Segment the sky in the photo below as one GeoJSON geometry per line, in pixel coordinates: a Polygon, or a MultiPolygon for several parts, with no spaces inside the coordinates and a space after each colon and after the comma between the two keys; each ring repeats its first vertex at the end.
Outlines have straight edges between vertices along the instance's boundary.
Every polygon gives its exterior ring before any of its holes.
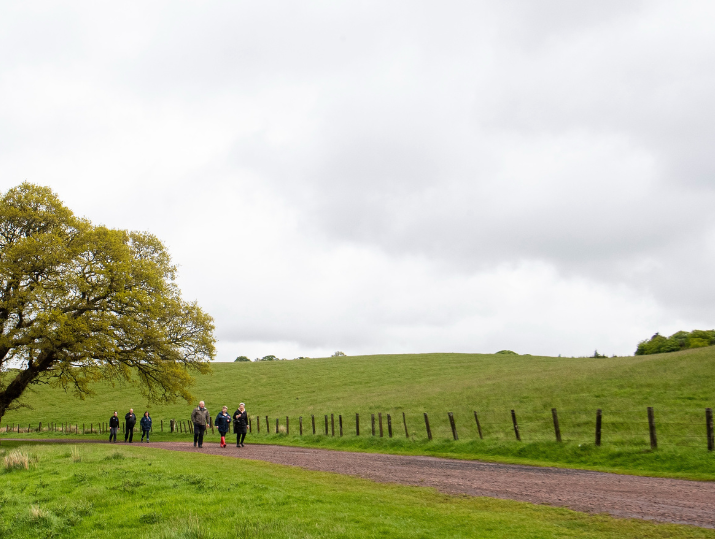
{"type": "Polygon", "coordinates": [[[471,1],[249,2],[244,1],[172,2],[2,2],[0,11],[0,192],[26,181],[51,187],[76,214],[115,228],[152,232],[166,244],[179,270],[179,284],[186,300],[196,300],[215,319],[218,361],[232,361],[236,356],[323,357],[339,350],[348,355],[437,352],[491,353],[504,349],[536,355],[632,354],[638,342],[656,333],[715,328],[715,101],[715,3],[702,1],[471,1]]]}

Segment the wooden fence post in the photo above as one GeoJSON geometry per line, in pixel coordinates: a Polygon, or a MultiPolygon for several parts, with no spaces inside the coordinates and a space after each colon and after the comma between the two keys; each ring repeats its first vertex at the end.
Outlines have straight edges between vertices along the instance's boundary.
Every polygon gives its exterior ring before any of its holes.
{"type": "Polygon", "coordinates": [[[391,416],[388,412],[387,416],[388,434],[391,439],[392,437],[392,431],[391,416]]]}
{"type": "Polygon", "coordinates": [[[39,424],[38,431],[41,432],[42,432],[42,422],[39,422],[39,424]]]}
{"type": "Polygon", "coordinates": [[[715,448],[715,438],[713,422],[713,412],[711,408],[706,408],[706,423],[707,439],[707,443],[708,451],[713,451],[715,448]]]}
{"type": "MultiPolygon", "coordinates": [[[[252,420],[250,416],[246,416],[248,417],[248,432],[251,433],[252,433],[252,420]]],[[[235,425],[233,430],[234,434],[236,433],[235,429],[235,425]]]]}
{"type": "Polygon", "coordinates": [[[316,428],[315,421],[315,417],[312,413],[311,417],[312,427],[312,431],[313,435],[316,435],[316,428]]]}
{"type": "Polygon", "coordinates": [[[650,446],[652,450],[657,449],[657,440],[655,424],[654,413],[653,407],[648,407],[647,410],[649,428],[650,446]]]}
{"type": "Polygon", "coordinates": [[[342,416],[340,413],[339,418],[339,436],[342,437],[343,435],[343,427],[342,416]]]}
{"type": "Polygon", "coordinates": [[[270,424],[268,418],[268,416],[265,416],[266,428],[266,433],[269,434],[270,434],[270,424]]]}
{"type": "Polygon", "coordinates": [[[511,414],[514,430],[516,437],[517,441],[521,441],[521,439],[518,425],[515,413],[515,410],[511,409],[511,414]]]}
{"type": "Polygon", "coordinates": [[[407,429],[406,420],[405,412],[402,412],[403,418],[403,423],[404,425],[406,438],[409,438],[408,427],[407,429]]]}
{"type": "Polygon", "coordinates": [[[552,415],[555,433],[557,443],[558,442],[562,442],[561,432],[560,429],[558,417],[556,408],[552,408],[552,415]]]}
{"type": "Polygon", "coordinates": [[[160,420],[161,424],[161,431],[163,434],[163,419],[160,420]]]}
{"type": "Polygon", "coordinates": [[[289,435],[289,416],[286,416],[286,435],[289,435]]]}
{"type": "Polygon", "coordinates": [[[359,413],[356,413],[356,436],[359,436],[360,434],[360,426],[359,417],[359,413]]]}
{"type": "Polygon", "coordinates": [[[478,431],[479,438],[482,439],[483,439],[482,431],[480,423],[476,410],[474,412],[474,416],[478,431]]]}
{"type": "Polygon", "coordinates": [[[372,436],[375,436],[375,413],[371,414],[371,430],[372,436]]]}
{"type": "Polygon", "coordinates": [[[601,443],[602,423],[602,410],[597,408],[596,423],[595,445],[600,447],[601,443]]]}
{"type": "Polygon", "coordinates": [[[257,422],[257,433],[260,433],[260,416],[258,415],[256,416],[257,422]]]}
{"type": "Polygon", "coordinates": [[[383,435],[383,428],[382,413],[380,412],[378,413],[379,429],[379,435],[382,439],[383,435]]]}
{"type": "Polygon", "coordinates": [[[329,433],[328,419],[328,415],[327,414],[324,416],[325,430],[325,435],[327,436],[329,433]]]}
{"type": "Polygon", "coordinates": [[[279,420],[277,417],[276,420],[275,434],[279,434],[279,420]]]}
{"type": "Polygon", "coordinates": [[[299,419],[299,433],[301,437],[303,434],[303,425],[302,416],[300,416],[299,419]]]}
{"type": "Polygon", "coordinates": [[[452,412],[448,412],[448,416],[453,436],[454,441],[458,440],[458,436],[454,419],[453,414],[452,412]]]}
{"type": "Polygon", "coordinates": [[[332,413],[330,414],[331,430],[331,436],[333,436],[334,438],[335,433],[335,429],[334,414],[332,413]]]}
{"type": "Polygon", "coordinates": [[[426,429],[428,440],[432,441],[432,435],[430,427],[428,417],[428,415],[425,411],[424,416],[424,417],[426,429]]]}
{"type": "MultiPolygon", "coordinates": [[[[83,423],[83,427],[82,434],[85,435],[86,433],[85,427],[85,423],[83,423]]],[[[28,428],[28,433],[29,431],[29,426],[28,428]]]]}

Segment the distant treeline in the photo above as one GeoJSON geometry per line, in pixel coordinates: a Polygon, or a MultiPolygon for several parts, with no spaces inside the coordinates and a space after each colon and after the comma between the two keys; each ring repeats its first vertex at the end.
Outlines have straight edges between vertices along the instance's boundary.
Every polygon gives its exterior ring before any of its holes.
{"type": "MultiPolygon", "coordinates": [[[[286,358],[279,358],[274,355],[268,355],[261,358],[257,358],[254,360],[252,360],[246,356],[238,356],[233,362],[249,362],[253,361],[257,362],[268,361],[286,361],[286,358]]],[[[340,351],[336,351],[331,357],[345,357],[347,356],[344,352],[340,351]]],[[[301,356],[294,359],[310,359],[309,357],[305,356],[301,356]]]]}
{"type": "Polygon", "coordinates": [[[675,333],[668,338],[657,333],[648,340],[641,341],[638,345],[635,355],[645,355],[672,352],[687,349],[705,347],[715,345],[715,330],[693,330],[692,332],[680,331],[675,333]]]}

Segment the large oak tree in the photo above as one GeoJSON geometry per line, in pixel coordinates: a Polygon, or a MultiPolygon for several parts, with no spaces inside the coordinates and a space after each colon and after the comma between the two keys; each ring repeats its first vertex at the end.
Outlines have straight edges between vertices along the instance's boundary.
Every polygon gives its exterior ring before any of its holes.
{"type": "Polygon", "coordinates": [[[20,398],[31,384],[44,383],[55,384],[82,397],[92,392],[91,383],[101,380],[138,383],[145,397],[152,401],[190,400],[191,374],[208,372],[215,353],[212,319],[194,302],[184,302],[175,281],[175,268],[164,245],[153,235],[96,226],[74,215],[49,188],[24,183],[5,193],[0,200],[0,417],[22,402],[20,398]]]}

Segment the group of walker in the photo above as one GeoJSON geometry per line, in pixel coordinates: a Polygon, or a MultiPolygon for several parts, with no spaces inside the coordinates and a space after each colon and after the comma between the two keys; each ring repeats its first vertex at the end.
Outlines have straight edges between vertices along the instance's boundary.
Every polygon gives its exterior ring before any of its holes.
{"type": "MultiPolygon", "coordinates": [[[[232,420],[237,438],[236,447],[245,447],[244,441],[248,428],[248,417],[244,403],[240,403],[238,408],[231,417],[227,412],[227,406],[223,406],[221,411],[217,416],[214,422],[221,436],[220,448],[227,447],[225,438],[230,429],[230,425],[232,420]]],[[[202,448],[204,433],[210,424],[210,416],[203,400],[192,412],[191,419],[194,429],[194,447],[202,448]]],[[[133,430],[136,424],[136,416],[132,408],[125,416],[125,442],[133,443],[133,430]]],[[[140,421],[140,427],[142,432],[141,443],[146,437],[146,443],[149,443],[149,437],[152,427],[152,419],[146,410],[140,421]]],[[[110,433],[109,442],[116,443],[118,430],[120,425],[117,410],[109,420],[110,433]]]]}

